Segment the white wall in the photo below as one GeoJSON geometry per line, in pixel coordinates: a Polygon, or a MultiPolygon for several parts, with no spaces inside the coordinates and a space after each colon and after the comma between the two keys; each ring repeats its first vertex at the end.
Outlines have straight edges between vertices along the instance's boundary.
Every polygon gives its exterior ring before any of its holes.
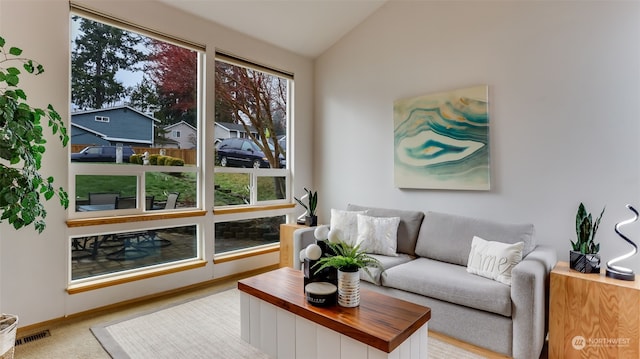
{"type": "MultiPolygon", "coordinates": [[[[441,211],[514,223],[529,222],[536,224],[538,242],[555,246],[560,260],[568,260],[569,240],[575,238],[575,213],[581,200],[594,215],[607,206],[598,236],[604,261],[631,250],[613,231],[615,223],[632,216],[625,206],[628,202],[640,208],[639,146],[640,116],[640,2],[428,2],[392,0],[316,60],[314,184],[319,191],[320,221],[328,221],[330,208],[343,208],[349,203],[386,207],[441,211]],[[490,89],[491,191],[412,190],[395,188],[393,181],[393,100],[471,86],[486,83],[490,89]]],[[[631,237],[640,240],[640,222],[622,229],[631,237]]],[[[640,255],[624,263],[640,272],[640,255]]]]}
{"type": "MultiPolygon", "coordinates": [[[[36,323],[93,308],[265,266],[278,263],[278,255],[270,254],[248,260],[212,265],[213,239],[212,213],[192,221],[202,224],[205,235],[206,267],[69,296],[66,291],[69,274],[69,237],[79,231],[66,228],[67,213],[52,201],[45,204],[48,211],[46,231],[40,236],[30,227],[15,232],[5,221],[0,226],[0,308],[2,312],[19,314],[21,320],[20,326],[36,323]]],[[[295,158],[290,159],[295,172],[294,187],[300,189],[312,180],[307,164],[311,158],[310,134],[312,127],[312,61],[176,10],[154,1],[103,1],[81,0],[76,2],[141,26],[206,45],[209,62],[207,66],[207,97],[205,137],[213,138],[214,103],[213,98],[213,56],[216,48],[271,66],[295,73],[295,123],[293,136],[296,142],[295,158]]],[[[37,78],[24,79],[23,87],[32,103],[44,108],[50,102],[64,117],[69,118],[69,4],[67,0],[44,0],[40,1],[0,0],[0,34],[10,45],[22,48],[25,56],[38,60],[45,66],[46,72],[37,78]]],[[[43,174],[54,176],[57,184],[67,186],[68,148],[62,148],[51,135],[43,166],[43,174]]],[[[96,231],[125,230],[131,228],[131,223],[95,229],[96,231]]],[[[213,209],[212,185],[206,195],[204,209],[213,209]]],[[[168,225],[184,223],[184,220],[173,220],[151,225],[168,225]]],[[[209,177],[214,161],[206,161],[209,177]]],[[[211,146],[208,156],[212,158],[213,150],[211,146]]],[[[210,176],[205,182],[213,183],[210,176]]]]}

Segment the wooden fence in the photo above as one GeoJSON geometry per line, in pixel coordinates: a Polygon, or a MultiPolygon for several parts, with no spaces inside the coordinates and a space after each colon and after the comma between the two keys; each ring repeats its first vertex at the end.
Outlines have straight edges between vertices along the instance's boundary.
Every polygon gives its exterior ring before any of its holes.
{"type": "MultiPolygon", "coordinates": [[[[164,151],[164,155],[179,158],[183,160],[185,164],[190,164],[195,165],[196,163],[197,154],[195,149],[188,149],[166,148],[133,147],[132,146],[133,151],[137,154],[141,155],[145,152],[148,152],[150,154],[160,154],[161,149],[164,151]]],[[[88,145],[71,144],[71,152],[74,153],[79,152],[88,145]]]]}

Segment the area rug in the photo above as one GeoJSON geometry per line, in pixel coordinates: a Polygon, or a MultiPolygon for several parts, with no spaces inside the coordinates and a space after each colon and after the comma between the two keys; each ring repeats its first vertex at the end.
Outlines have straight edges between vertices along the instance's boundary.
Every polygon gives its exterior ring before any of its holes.
{"type": "MultiPolygon", "coordinates": [[[[223,358],[227,359],[260,358],[269,358],[265,354],[240,339],[240,316],[239,293],[235,288],[208,296],[173,305],[151,312],[138,314],[134,316],[92,327],[91,331],[111,357],[115,359],[178,358],[223,358]]],[[[479,359],[483,357],[434,338],[429,337],[429,359],[479,359]]]]}

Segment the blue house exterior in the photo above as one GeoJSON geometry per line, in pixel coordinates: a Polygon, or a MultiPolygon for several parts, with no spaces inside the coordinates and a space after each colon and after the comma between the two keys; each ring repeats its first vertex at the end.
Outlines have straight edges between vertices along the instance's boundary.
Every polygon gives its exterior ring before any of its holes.
{"type": "Polygon", "coordinates": [[[160,121],[133,108],[128,106],[121,106],[110,108],[71,113],[71,133],[70,140],[71,144],[94,145],[115,145],[120,144],[138,147],[152,147],[154,143],[154,129],[156,124],[160,121]]]}

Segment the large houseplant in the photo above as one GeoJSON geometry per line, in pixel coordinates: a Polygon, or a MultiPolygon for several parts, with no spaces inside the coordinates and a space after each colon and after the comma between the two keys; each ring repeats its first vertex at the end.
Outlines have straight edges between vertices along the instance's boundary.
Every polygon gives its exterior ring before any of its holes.
{"type": "Polygon", "coordinates": [[[572,248],[570,252],[570,268],[585,273],[600,273],[600,256],[599,254],[600,244],[595,242],[595,237],[605,210],[605,207],[594,222],[592,215],[586,211],[584,204],[580,203],[576,216],[576,232],[577,238],[575,242],[571,240],[572,248]]]}
{"type": "Polygon", "coordinates": [[[32,224],[40,234],[45,228],[46,211],[41,201],[42,198],[49,200],[57,193],[61,205],[66,209],[69,202],[67,194],[62,187],[55,189],[53,185],[54,177],[44,178],[39,172],[46,143],[41,120],[46,120],[54,135],[57,134],[64,147],[69,141],[66,128],[60,116],[51,105],[44,109],[33,107],[27,103],[27,94],[18,87],[21,74],[25,71],[30,74],[38,75],[44,72],[43,66],[33,60],[21,56],[22,50],[16,47],[6,48],[4,39],[0,36],[0,159],[0,221],[7,220],[16,230],[32,224]]]}

